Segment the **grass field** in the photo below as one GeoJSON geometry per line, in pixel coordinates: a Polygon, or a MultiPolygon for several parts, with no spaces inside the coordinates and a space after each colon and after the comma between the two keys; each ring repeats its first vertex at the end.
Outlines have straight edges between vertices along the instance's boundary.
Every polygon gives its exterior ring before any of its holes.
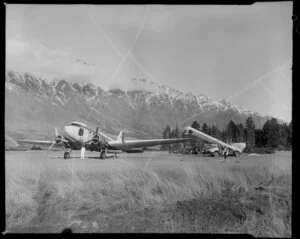
{"type": "Polygon", "coordinates": [[[6,152],[5,168],[6,172],[6,223],[8,232],[30,232],[37,233],[60,232],[66,228],[71,228],[73,232],[150,232],[249,233],[255,236],[274,237],[291,237],[291,152],[279,152],[275,154],[252,157],[245,155],[235,159],[225,162],[220,158],[174,155],[163,152],[148,152],[140,154],[121,154],[117,159],[98,160],[92,157],[82,161],[78,157],[80,152],[68,161],[58,157],[63,152],[27,152],[6,152]]]}

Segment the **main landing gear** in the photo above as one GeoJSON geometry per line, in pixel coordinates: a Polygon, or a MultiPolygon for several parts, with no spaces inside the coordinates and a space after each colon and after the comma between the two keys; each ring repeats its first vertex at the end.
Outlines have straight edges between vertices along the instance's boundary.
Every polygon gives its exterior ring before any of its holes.
{"type": "Polygon", "coordinates": [[[101,150],[100,155],[100,159],[103,160],[106,158],[107,153],[107,149],[103,149],[105,150],[101,150]]]}
{"type": "Polygon", "coordinates": [[[64,159],[69,159],[70,157],[70,153],[69,152],[65,152],[64,155],[64,159]]]}
{"type": "Polygon", "coordinates": [[[72,150],[71,148],[66,148],[66,152],[64,154],[64,159],[69,159],[70,158],[70,154],[72,150]]]}

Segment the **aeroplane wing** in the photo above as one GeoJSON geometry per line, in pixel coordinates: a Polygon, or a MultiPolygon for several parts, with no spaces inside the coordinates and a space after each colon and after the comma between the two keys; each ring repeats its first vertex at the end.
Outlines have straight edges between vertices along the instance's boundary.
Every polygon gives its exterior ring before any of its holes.
{"type": "Polygon", "coordinates": [[[37,145],[48,146],[52,145],[53,142],[55,143],[55,141],[50,141],[36,140],[18,140],[17,142],[21,144],[32,144],[37,145]]]}
{"type": "Polygon", "coordinates": [[[108,144],[111,148],[124,150],[127,149],[144,147],[148,146],[152,146],[169,144],[185,142],[191,140],[191,138],[176,138],[172,139],[161,139],[141,140],[124,140],[123,138],[123,141],[118,140],[116,141],[109,141],[108,144]]]}
{"type": "Polygon", "coordinates": [[[56,143],[55,141],[51,141],[35,140],[18,140],[17,142],[20,144],[30,144],[35,145],[46,146],[51,147],[49,146],[53,145],[53,147],[62,147],[65,145],[61,142],[62,143],[56,143]]]}

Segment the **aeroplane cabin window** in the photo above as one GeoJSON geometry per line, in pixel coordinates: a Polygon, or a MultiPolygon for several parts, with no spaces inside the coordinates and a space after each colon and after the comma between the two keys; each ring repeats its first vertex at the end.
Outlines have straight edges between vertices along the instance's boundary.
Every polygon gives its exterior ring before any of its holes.
{"type": "Polygon", "coordinates": [[[84,131],[83,127],[82,129],[81,127],[78,132],[78,135],[81,136],[83,135],[84,131]]]}

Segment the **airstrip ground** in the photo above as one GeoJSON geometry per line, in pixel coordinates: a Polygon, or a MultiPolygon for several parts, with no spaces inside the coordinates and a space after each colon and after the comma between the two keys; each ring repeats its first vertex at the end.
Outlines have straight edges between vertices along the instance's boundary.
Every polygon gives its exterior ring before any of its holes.
{"type": "Polygon", "coordinates": [[[254,156],[243,155],[224,161],[222,157],[217,158],[188,155],[170,154],[166,152],[147,152],[135,154],[120,154],[115,158],[111,157],[105,160],[98,160],[99,153],[88,152],[85,160],[80,160],[80,152],[72,152],[72,159],[63,160],[63,152],[35,151],[6,151],[5,156],[5,177],[6,219],[7,232],[58,233],[69,227],[74,233],[91,232],[179,232],[218,233],[249,233],[255,236],[275,236],[286,237],[291,236],[291,152],[283,151],[268,155],[254,156]]]}

